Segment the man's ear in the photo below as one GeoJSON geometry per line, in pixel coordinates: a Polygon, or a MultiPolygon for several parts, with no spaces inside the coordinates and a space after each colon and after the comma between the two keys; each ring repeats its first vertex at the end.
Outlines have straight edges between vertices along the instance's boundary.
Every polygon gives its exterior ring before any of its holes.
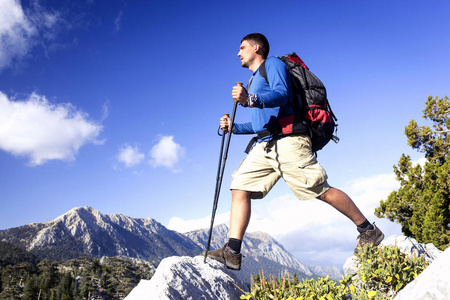
{"type": "Polygon", "coordinates": [[[259,44],[255,44],[254,48],[255,46],[254,50],[255,48],[255,53],[257,53],[259,51],[260,47],[260,45],[259,44]]]}

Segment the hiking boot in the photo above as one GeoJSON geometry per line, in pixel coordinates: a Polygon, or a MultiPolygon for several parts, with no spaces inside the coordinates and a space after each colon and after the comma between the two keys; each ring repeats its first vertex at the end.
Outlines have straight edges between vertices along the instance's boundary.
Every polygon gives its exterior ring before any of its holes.
{"type": "Polygon", "coordinates": [[[216,250],[208,251],[207,256],[224,264],[227,268],[235,270],[240,270],[241,266],[242,255],[241,253],[237,254],[233,253],[229,247],[228,249],[228,244],[225,244],[223,248],[221,249],[216,250]]]}
{"type": "Polygon", "coordinates": [[[384,237],[384,235],[380,229],[373,222],[374,229],[370,230],[360,233],[358,237],[357,236],[358,243],[357,241],[357,246],[354,251],[354,255],[358,254],[360,250],[363,246],[368,245],[376,246],[380,244],[384,237]]]}

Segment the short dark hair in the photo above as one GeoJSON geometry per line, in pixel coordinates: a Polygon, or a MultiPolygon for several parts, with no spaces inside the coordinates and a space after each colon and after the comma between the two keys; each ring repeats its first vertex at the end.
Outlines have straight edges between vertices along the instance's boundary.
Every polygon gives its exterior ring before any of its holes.
{"type": "Polygon", "coordinates": [[[244,41],[248,41],[251,45],[257,44],[259,45],[262,51],[263,58],[265,59],[268,57],[269,51],[270,50],[269,43],[267,39],[263,34],[257,33],[252,33],[247,35],[241,40],[241,44],[244,41]]]}

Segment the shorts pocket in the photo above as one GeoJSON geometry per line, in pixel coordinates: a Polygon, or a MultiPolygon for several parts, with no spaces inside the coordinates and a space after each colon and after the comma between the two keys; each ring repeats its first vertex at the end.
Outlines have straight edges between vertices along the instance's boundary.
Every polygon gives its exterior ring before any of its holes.
{"type": "Polygon", "coordinates": [[[306,185],[310,188],[316,187],[321,185],[325,183],[327,179],[327,175],[325,171],[321,165],[317,162],[305,165],[297,165],[305,180],[306,185]]]}

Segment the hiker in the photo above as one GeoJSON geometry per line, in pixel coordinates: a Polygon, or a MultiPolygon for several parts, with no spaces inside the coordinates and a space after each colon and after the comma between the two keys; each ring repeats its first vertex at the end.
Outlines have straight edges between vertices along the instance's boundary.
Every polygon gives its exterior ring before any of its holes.
{"type": "MultiPolygon", "coordinates": [[[[346,216],[356,225],[359,233],[358,240],[358,247],[367,244],[378,245],[385,236],[375,225],[370,223],[360,211],[349,196],[340,190],[328,185],[326,172],[318,162],[311,149],[311,141],[306,127],[304,134],[293,134],[285,136],[270,136],[260,137],[247,156],[232,176],[231,191],[232,197],[229,236],[229,240],[222,249],[208,251],[207,256],[223,263],[230,269],[240,270],[242,257],[241,250],[241,244],[251,216],[251,199],[261,199],[267,194],[280,178],[283,178],[299,200],[319,199],[329,204],[346,216]]],[[[242,67],[250,69],[253,75],[249,82],[248,91],[242,86],[234,86],[232,90],[232,97],[241,105],[251,109],[251,121],[243,124],[230,124],[230,118],[225,116],[220,119],[220,128],[226,133],[232,128],[234,134],[259,133],[269,128],[279,119],[294,113],[291,103],[292,99],[289,72],[284,62],[275,57],[268,57],[269,49],[269,43],[264,35],[257,33],[246,35],[242,40],[238,54],[242,67]],[[259,66],[264,62],[268,81],[264,79],[258,71],[259,66]]]]}

